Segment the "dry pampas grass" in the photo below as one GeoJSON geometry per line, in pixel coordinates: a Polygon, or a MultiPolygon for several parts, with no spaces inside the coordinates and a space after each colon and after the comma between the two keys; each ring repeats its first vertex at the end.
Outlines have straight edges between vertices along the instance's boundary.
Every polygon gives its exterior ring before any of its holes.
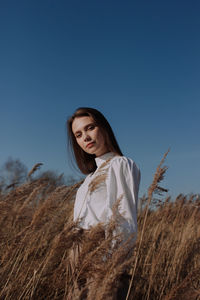
{"type": "Polygon", "coordinates": [[[88,231],[78,230],[78,224],[72,221],[74,198],[80,183],[70,186],[54,187],[47,178],[35,180],[26,183],[5,194],[0,195],[0,299],[35,299],[39,300],[46,299],[88,300],[143,299],[162,299],[166,300],[179,299],[200,299],[200,200],[198,196],[188,196],[180,195],[173,201],[164,197],[158,206],[154,205],[154,209],[150,209],[155,191],[161,192],[165,191],[159,185],[167,168],[162,166],[166,153],[157,170],[147,196],[143,201],[147,205],[140,210],[138,217],[139,233],[134,249],[128,241],[123,245],[119,236],[115,236],[115,242],[113,246],[112,231],[116,229],[115,217],[111,220],[107,229],[108,235],[106,239],[102,223],[88,231]]]}

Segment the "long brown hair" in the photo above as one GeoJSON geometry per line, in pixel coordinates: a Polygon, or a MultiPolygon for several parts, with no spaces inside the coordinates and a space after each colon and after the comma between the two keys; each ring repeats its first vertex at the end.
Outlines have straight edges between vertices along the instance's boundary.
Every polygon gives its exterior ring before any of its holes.
{"type": "Polygon", "coordinates": [[[97,110],[93,108],[83,107],[77,109],[73,115],[67,120],[68,140],[68,144],[71,149],[72,150],[78,166],[82,173],[87,174],[88,174],[95,171],[97,167],[96,164],[95,159],[95,155],[86,153],[78,144],[72,130],[72,124],[75,118],[86,116],[92,117],[96,125],[100,127],[105,138],[105,141],[109,151],[121,156],[123,155],[118,144],[112,129],[110,125],[102,113],[97,110]]]}

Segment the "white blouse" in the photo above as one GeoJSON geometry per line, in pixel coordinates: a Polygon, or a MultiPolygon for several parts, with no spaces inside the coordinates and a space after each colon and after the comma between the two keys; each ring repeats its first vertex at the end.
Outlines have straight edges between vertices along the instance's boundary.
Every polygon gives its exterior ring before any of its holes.
{"type": "Polygon", "coordinates": [[[77,191],[74,208],[74,221],[80,220],[79,226],[85,229],[87,229],[101,222],[106,225],[109,221],[113,214],[113,210],[112,209],[117,200],[120,199],[118,210],[120,216],[120,220],[118,225],[118,229],[123,235],[126,240],[130,234],[135,233],[135,238],[137,233],[137,211],[138,193],[140,181],[140,171],[136,165],[135,162],[130,159],[123,156],[119,156],[111,152],[109,152],[99,157],[95,158],[97,168],[94,173],[89,174],[77,191]]]}

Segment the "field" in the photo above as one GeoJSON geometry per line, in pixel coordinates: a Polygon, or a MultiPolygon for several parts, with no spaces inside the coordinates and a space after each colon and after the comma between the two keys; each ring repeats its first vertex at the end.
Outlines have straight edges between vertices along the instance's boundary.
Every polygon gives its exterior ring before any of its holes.
{"type": "Polygon", "coordinates": [[[9,192],[1,193],[0,200],[0,299],[38,299],[64,299],[73,300],[80,299],[95,300],[127,299],[141,300],[145,299],[186,300],[200,299],[200,198],[196,195],[178,195],[176,199],[166,198],[160,195],[166,191],[159,186],[167,167],[162,166],[165,156],[156,170],[152,184],[147,192],[147,196],[141,199],[142,207],[138,213],[139,232],[135,247],[131,249],[130,243],[120,246],[120,235],[114,247],[112,241],[112,232],[116,225],[114,217],[109,224],[109,236],[105,239],[103,227],[99,225],[86,232],[77,229],[77,225],[72,221],[73,205],[76,191],[80,183],[69,186],[64,185],[58,186],[46,177],[28,181],[16,187],[9,192]],[[159,200],[153,196],[156,192],[160,193],[159,200]],[[72,259],[72,253],[76,253],[76,257],[72,259]]]}

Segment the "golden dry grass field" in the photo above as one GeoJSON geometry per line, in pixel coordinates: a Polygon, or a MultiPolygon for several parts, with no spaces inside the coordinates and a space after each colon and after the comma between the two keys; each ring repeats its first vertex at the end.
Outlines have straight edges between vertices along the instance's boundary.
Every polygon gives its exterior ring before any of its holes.
{"type": "Polygon", "coordinates": [[[162,198],[158,202],[154,197],[155,191],[164,192],[159,185],[167,168],[163,167],[164,158],[157,170],[152,184],[148,191],[148,196],[141,199],[143,205],[138,215],[139,232],[135,247],[131,248],[128,243],[121,245],[119,236],[114,246],[112,242],[112,230],[116,226],[114,218],[109,225],[109,236],[105,239],[103,227],[99,225],[86,232],[77,229],[77,225],[72,220],[73,205],[75,194],[79,184],[57,186],[46,178],[42,178],[24,183],[14,188],[9,192],[1,193],[0,200],[0,299],[4,300],[11,299],[15,300],[26,299],[64,299],[73,300],[80,299],[95,300],[127,299],[141,300],[145,299],[184,300],[200,299],[200,200],[198,196],[189,196],[179,195],[176,199],[162,198]],[[72,262],[72,249],[80,250],[73,264],[72,262]]]}

